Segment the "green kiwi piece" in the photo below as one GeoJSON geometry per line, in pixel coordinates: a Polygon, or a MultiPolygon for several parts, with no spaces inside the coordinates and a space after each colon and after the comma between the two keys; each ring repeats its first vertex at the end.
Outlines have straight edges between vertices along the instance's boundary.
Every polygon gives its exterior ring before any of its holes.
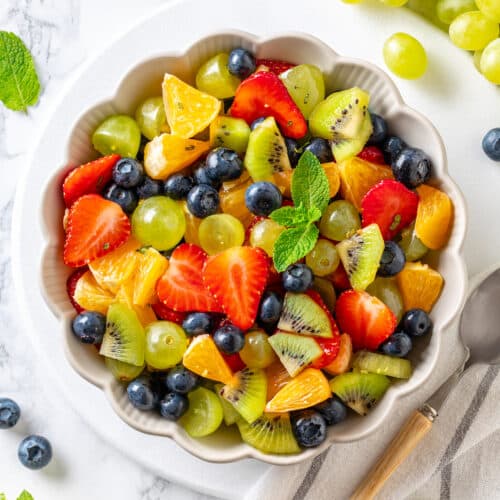
{"type": "Polygon", "coordinates": [[[265,453],[272,454],[290,454],[299,453],[301,450],[294,436],[288,412],[281,414],[263,414],[256,420],[250,424],[242,419],[237,420],[237,424],[243,441],[257,449],[265,453]]]}
{"type": "Polygon", "coordinates": [[[110,358],[106,357],[105,360],[105,365],[119,382],[129,382],[137,378],[141,374],[144,369],[144,365],[140,366],[137,366],[110,358]]]}
{"type": "Polygon", "coordinates": [[[247,367],[235,374],[231,383],[226,385],[219,391],[219,395],[233,406],[236,411],[249,423],[251,423],[261,416],[264,410],[266,404],[267,388],[267,378],[264,371],[260,369],[247,367]]]}
{"type": "Polygon", "coordinates": [[[416,236],[415,231],[415,223],[413,223],[403,230],[401,234],[401,240],[399,241],[399,245],[403,250],[407,261],[412,262],[420,260],[429,252],[429,248],[423,244],[421,240],[416,236]]]}
{"type": "Polygon", "coordinates": [[[331,140],[331,149],[336,162],[340,162],[351,158],[359,154],[363,149],[373,130],[371,119],[369,113],[367,113],[363,120],[362,125],[356,137],[352,139],[339,138],[331,140]]]}
{"type": "Polygon", "coordinates": [[[329,279],[318,277],[314,277],[312,288],[317,291],[320,295],[323,301],[327,307],[330,311],[334,311],[336,302],[336,295],[334,287],[332,283],[329,279]]]}
{"type": "Polygon", "coordinates": [[[110,304],[106,319],[106,329],[100,349],[100,355],[137,366],[142,367],[145,362],[145,334],[144,329],[134,311],[123,304],[119,303],[110,304]]]}
{"type": "Polygon", "coordinates": [[[367,415],[369,411],[385,393],[390,385],[390,380],[384,375],[368,373],[363,373],[349,372],[334,377],[330,382],[331,391],[338,396],[346,405],[361,415],[367,415]]]}
{"type": "Polygon", "coordinates": [[[223,388],[223,384],[215,384],[215,391],[221,403],[223,411],[223,415],[224,421],[227,426],[234,425],[240,417],[239,413],[235,409],[232,405],[221,396],[220,393],[223,388]]]}
{"type": "Polygon", "coordinates": [[[274,117],[268,117],[257,127],[250,134],[244,164],[254,182],[271,180],[274,173],[291,170],[291,167],[284,139],[276,123],[274,117]]]}
{"type": "Polygon", "coordinates": [[[321,307],[311,298],[305,294],[291,293],[289,292],[285,294],[283,307],[280,319],[278,325],[278,329],[283,331],[328,338],[331,338],[333,334],[329,317],[321,307]]]}
{"type": "Polygon", "coordinates": [[[283,332],[279,332],[270,336],[268,340],[283,365],[292,378],[313,361],[324,353],[318,343],[312,337],[301,335],[297,335],[283,332]]]}
{"type": "Polygon", "coordinates": [[[313,136],[321,137],[328,140],[345,139],[356,139],[358,136],[365,117],[370,115],[367,110],[370,99],[369,94],[357,87],[354,87],[349,89],[332,93],[315,107],[309,118],[309,127],[313,136]]]}
{"type": "Polygon", "coordinates": [[[377,224],[371,224],[359,230],[349,238],[344,240],[337,245],[337,251],[346,271],[353,289],[358,290],[365,290],[375,279],[385,244],[379,228],[377,224]]]}
{"type": "Polygon", "coordinates": [[[398,323],[401,320],[404,313],[404,306],[400,290],[394,278],[377,277],[366,289],[369,294],[376,297],[386,304],[396,316],[398,323]]]}
{"type": "Polygon", "coordinates": [[[410,360],[367,351],[359,351],[354,355],[353,362],[353,368],[355,372],[379,374],[401,379],[409,379],[412,374],[412,368],[410,360]]]}
{"type": "Polygon", "coordinates": [[[246,151],[250,134],[250,128],[246,122],[242,119],[224,116],[217,116],[210,125],[210,143],[212,148],[220,147],[224,147],[235,151],[240,154],[246,151]]]}

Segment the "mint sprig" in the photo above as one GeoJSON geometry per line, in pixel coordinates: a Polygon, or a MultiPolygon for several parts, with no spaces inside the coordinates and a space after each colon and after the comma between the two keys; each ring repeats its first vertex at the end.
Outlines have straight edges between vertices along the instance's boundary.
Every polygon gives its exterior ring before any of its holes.
{"type": "MultiPolygon", "coordinates": [[[[26,490],[23,490],[17,498],[17,500],[34,500],[33,496],[26,490]]],[[[0,500],[7,500],[5,495],[4,493],[0,493],[0,500]]]]}
{"type": "Polygon", "coordinates": [[[281,207],[270,214],[271,219],[287,228],[280,235],[276,241],[274,247],[273,261],[278,272],[282,272],[290,265],[304,257],[314,248],[320,232],[314,223],[319,220],[329,201],[329,184],[325,173],[317,157],[306,150],[302,155],[294,172],[292,179],[291,190],[294,207],[281,207]]]}

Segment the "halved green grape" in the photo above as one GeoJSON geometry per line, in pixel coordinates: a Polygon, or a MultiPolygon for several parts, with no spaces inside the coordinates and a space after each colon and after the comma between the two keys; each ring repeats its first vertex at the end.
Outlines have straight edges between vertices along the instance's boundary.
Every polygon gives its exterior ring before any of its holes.
{"type": "Polygon", "coordinates": [[[274,252],[274,245],[279,236],[286,228],[271,219],[265,219],[258,222],[252,227],[250,234],[250,246],[262,248],[271,258],[274,252]]]}
{"type": "Polygon", "coordinates": [[[144,369],[144,365],[142,366],[137,366],[117,360],[112,358],[104,357],[106,366],[118,381],[123,382],[128,382],[133,380],[141,374],[144,369]]]}
{"type": "Polygon", "coordinates": [[[415,234],[415,224],[413,223],[408,227],[403,230],[401,234],[401,239],[398,245],[404,250],[406,261],[411,262],[416,261],[422,259],[426,255],[429,250],[421,241],[415,234]]]}
{"type": "Polygon", "coordinates": [[[380,0],[382,3],[388,6],[393,7],[400,7],[404,5],[409,1],[407,0],[380,0]]]}
{"type": "Polygon", "coordinates": [[[273,363],[277,358],[268,340],[268,335],[261,329],[249,331],[245,336],[245,343],[243,348],[239,353],[242,360],[246,365],[252,368],[265,368],[273,363]]]}
{"type": "Polygon", "coordinates": [[[392,72],[401,78],[410,79],[416,79],[421,77],[425,72],[427,68],[427,57],[425,49],[417,39],[406,33],[399,33],[394,34],[385,41],[383,49],[383,55],[385,63],[392,72]]]}
{"type": "Polygon", "coordinates": [[[367,287],[366,291],[371,295],[375,296],[387,305],[395,315],[399,323],[404,313],[404,306],[402,296],[400,291],[394,278],[386,278],[378,277],[367,287]]]}
{"type": "Polygon", "coordinates": [[[92,143],[95,149],[103,155],[115,154],[120,154],[121,156],[135,158],[140,147],[141,133],[138,125],[134,119],[126,115],[114,115],[107,118],[97,127],[92,136],[92,143]]]}
{"type": "Polygon", "coordinates": [[[136,239],[146,246],[151,246],[160,251],[167,250],[175,246],[183,238],[186,228],[186,222],[184,213],[179,203],[165,196],[156,196],[147,199],[138,205],[132,215],[132,233],[136,239]]]}
{"type": "Polygon", "coordinates": [[[491,82],[495,84],[500,85],[500,38],[491,42],[483,51],[480,61],[480,69],[483,75],[491,82]]]}
{"type": "Polygon", "coordinates": [[[320,295],[323,301],[330,311],[334,311],[336,302],[336,295],[335,290],[333,284],[330,280],[325,278],[321,278],[316,276],[313,281],[312,288],[317,291],[320,295]]]}
{"type": "Polygon", "coordinates": [[[166,116],[162,96],[149,98],[142,102],[137,108],[135,115],[135,117],[141,132],[147,139],[151,140],[162,133],[167,131],[166,116]]]}
{"type": "Polygon", "coordinates": [[[238,78],[230,73],[228,69],[228,63],[229,55],[226,53],[221,53],[214,56],[201,66],[196,75],[196,87],[200,90],[220,99],[224,99],[234,96],[237,88],[241,82],[238,78]]]}
{"type": "Polygon", "coordinates": [[[475,2],[480,11],[487,17],[497,23],[500,23],[500,2],[497,0],[475,0],[475,2]]]}
{"type": "Polygon", "coordinates": [[[202,437],[211,434],[217,430],[221,424],[223,419],[223,409],[220,401],[217,395],[213,392],[203,387],[199,387],[188,394],[189,408],[179,421],[186,431],[192,437],[202,437]]]}
{"type": "Polygon", "coordinates": [[[479,11],[466,12],[457,17],[450,25],[449,30],[449,36],[453,43],[461,49],[473,51],[482,49],[492,41],[498,37],[499,33],[499,25],[485,16],[479,11]]]}
{"type": "Polygon", "coordinates": [[[202,220],[198,232],[198,237],[201,247],[210,255],[216,254],[229,248],[242,245],[245,238],[245,230],[242,223],[235,217],[229,214],[214,214],[202,220]]]}
{"type": "Polygon", "coordinates": [[[335,245],[330,241],[323,239],[319,239],[311,252],[306,257],[306,263],[311,269],[315,276],[326,276],[334,272],[338,266],[340,259],[335,245]]]}
{"type": "Polygon", "coordinates": [[[145,327],[146,340],[145,359],[148,366],[154,369],[161,370],[173,367],[181,361],[187,346],[187,338],[183,329],[178,325],[172,322],[166,321],[157,321],[149,324],[145,327]]]}
{"type": "Polygon", "coordinates": [[[477,8],[474,0],[438,0],[436,7],[436,11],[437,15],[440,20],[448,25],[452,23],[455,18],[462,14],[466,12],[477,10],[477,8]]]}
{"type": "Polygon", "coordinates": [[[359,214],[356,208],[350,203],[344,200],[339,200],[333,202],[328,206],[320,220],[319,229],[321,234],[327,238],[336,241],[341,241],[348,237],[361,228],[361,222],[359,214]]]}

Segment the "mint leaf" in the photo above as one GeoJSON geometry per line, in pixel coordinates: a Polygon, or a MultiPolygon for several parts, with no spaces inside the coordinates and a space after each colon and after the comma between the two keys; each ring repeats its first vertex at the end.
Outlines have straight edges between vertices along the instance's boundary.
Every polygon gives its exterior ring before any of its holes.
{"type": "Polygon", "coordinates": [[[40,91],[40,83],[35,68],[32,56],[20,38],[13,33],[0,30],[0,99],[4,104],[8,108],[15,111],[25,111],[27,107],[36,104],[40,91]]]}
{"type": "Polygon", "coordinates": [[[319,161],[315,155],[306,150],[302,155],[294,172],[292,179],[291,188],[292,198],[296,206],[301,204],[307,209],[317,207],[322,213],[326,208],[329,201],[329,185],[327,177],[319,161]]]}
{"type": "Polygon", "coordinates": [[[307,255],[314,247],[319,234],[318,228],[314,224],[310,224],[305,227],[299,227],[283,231],[275,242],[273,259],[276,268],[278,272],[283,272],[290,265],[307,255]]]}
{"type": "Polygon", "coordinates": [[[282,207],[272,212],[269,217],[276,222],[281,225],[286,227],[307,225],[310,221],[309,212],[302,205],[298,207],[294,207],[288,206],[282,207]]]}
{"type": "MultiPolygon", "coordinates": [[[[33,497],[28,491],[25,490],[24,489],[18,497],[17,500],[34,500],[33,497]]],[[[0,500],[2,500],[1,498],[0,496],[0,500]]]]}
{"type": "Polygon", "coordinates": [[[4,493],[0,493],[0,500],[6,500],[6,497],[4,493]]]}
{"type": "Polygon", "coordinates": [[[321,218],[322,212],[318,207],[314,206],[308,210],[307,214],[309,222],[314,222],[321,218]]]}

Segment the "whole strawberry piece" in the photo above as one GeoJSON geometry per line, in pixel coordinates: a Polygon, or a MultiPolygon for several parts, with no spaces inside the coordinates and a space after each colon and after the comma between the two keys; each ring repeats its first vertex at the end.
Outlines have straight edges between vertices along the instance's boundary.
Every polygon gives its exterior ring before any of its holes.
{"type": "Polygon", "coordinates": [[[367,146],[357,155],[362,159],[368,162],[378,164],[385,165],[385,161],[383,153],[379,147],[371,145],[373,146],[367,146]]]}
{"type": "Polygon", "coordinates": [[[78,281],[81,277],[88,269],[85,267],[80,269],[76,269],[68,278],[66,284],[66,288],[68,296],[70,301],[77,313],[81,313],[86,310],[80,306],[76,301],[74,297],[76,288],[78,281]]]}
{"type": "Polygon", "coordinates": [[[188,313],[183,312],[179,312],[169,308],[161,302],[150,305],[158,318],[158,319],[172,322],[181,325],[188,313]]]}
{"type": "Polygon", "coordinates": [[[256,62],[257,68],[261,67],[265,67],[271,72],[277,75],[279,75],[282,73],[295,66],[295,64],[285,61],[274,59],[257,59],[256,62]]]}

